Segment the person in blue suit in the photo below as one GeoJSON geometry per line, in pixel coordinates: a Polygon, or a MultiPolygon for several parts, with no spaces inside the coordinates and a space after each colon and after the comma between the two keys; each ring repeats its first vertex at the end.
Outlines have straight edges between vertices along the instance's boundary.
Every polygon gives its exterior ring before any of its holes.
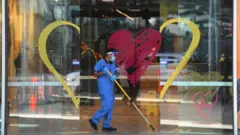
{"type": "Polygon", "coordinates": [[[115,61],[117,52],[115,50],[112,50],[108,51],[104,58],[98,61],[95,66],[94,68],[95,72],[94,76],[97,77],[97,81],[98,91],[100,98],[102,106],[92,117],[89,121],[89,122],[91,126],[94,130],[98,131],[98,124],[101,119],[104,118],[102,129],[103,132],[112,131],[117,131],[117,129],[112,127],[111,124],[112,115],[114,107],[114,99],[115,101],[114,92],[114,81],[115,81],[117,77],[116,75],[117,73],[115,61]],[[111,77],[108,73],[108,71],[111,72],[112,76],[111,77]]]}

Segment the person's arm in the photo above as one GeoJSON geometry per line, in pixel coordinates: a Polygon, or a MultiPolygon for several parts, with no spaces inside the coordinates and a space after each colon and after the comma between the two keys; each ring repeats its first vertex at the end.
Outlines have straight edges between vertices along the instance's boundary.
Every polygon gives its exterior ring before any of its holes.
{"type": "Polygon", "coordinates": [[[97,62],[94,68],[94,72],[93,76],[96,77],[98,77],[104,74],[104,72],[102,72],[101,67],[101,63],[99,62],[97,62]]]}
{"type": "Polygon", "coordinates": [[[120,75],[120,68],[115,62],[115,75],[118,76],[120,75]]]}
{"type": "Polygon", "coordinates": [[[117,72],[116,68],[115,63],[111,65],[111,72],[112,76],[108,75],[111,79],[113,81],[115,81],[117,78],[117,72]]]}
{"type": "Polygon", "coordinates": [[[103,72],[97,72],[97,70],[94,74],[94,77],[98,77],[104,74],[103,72]]]}
{"type": "Polygon", "coordinates": [[[111,70],[112,70],[112,75],[114,75],[118,76],[119,74],[118,70],[117,72],[117,67],[115,63],[114,63],[111,70]]]}

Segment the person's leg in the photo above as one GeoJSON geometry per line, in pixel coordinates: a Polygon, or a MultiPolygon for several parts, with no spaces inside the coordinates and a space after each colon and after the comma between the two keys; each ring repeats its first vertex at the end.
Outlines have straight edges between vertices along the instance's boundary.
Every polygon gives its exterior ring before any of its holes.
{"type": "MultiPolygon", "coordinates": [[[[127,95],[131,98],[132,93],[131,92],[131,84],[129,80],[127,80],[128,82],[128,89],[126,91],[127,95]]],[[[126,104],[128,101],[128,99],[126,95],[124,95],[122,99],[122,102],[123,100],[126,104]]]]}
{"type": "Polygon", "coordinates": [[[140,87],[140,81],[138,81],[136,85],[134,86],[136,87],[132,86],[132,90],[131,101],[136,102],[138,95],[138,94],[140,87]]]}
{"type": "Polygon", "coordinates": [[[135,86],[131,84],[131,83],[128,79],[129,87],[129,92],[127,93],[131,99],[131,101],[136,101],[136,99],[138,95],[138,90],[140,86],[140,84],[139,80],[135,86]]]}
{"type": "MultiPolygon", "coordinates": [[[[128,79],[129,88],[126,92],[129,97],[132,98],[133,92],[132,88],[134,87],[132,86],[130,81],[128,79]]],[[[128,105],[131,105],[131,103],[126,96],[125,94],[122,100],[128,105]]]]}
{"type": "Polygon", "coordinates": [[[112,101],[109,101],[108,96],[109,98],[108,93],[103,93],[105,94],[99,94],[100,96],[102,107],[92,116],[91,120],[96,124],[98,124],[102,117],[103,118],[109,111],[110,109],[111,111],[111,106],[108,104],[112,101]]]}
{"type": "MultiPolygon", "coordinates": [[[[126,92],[130,98],[132,97],[133,93],[133,88],[134,88],[130,81],[128,79],[128,90],[126,92]]],[[[123,97],[128,98],[126,96],[123,97]]]]}
{"type": "MultiPolygon", "coordinates": [[[[117,90],[116,93],[119,93],[117,94],[122,93],[121,89],[117,86],[115,85],[115,89],[117,90]]],[[[117,81],[120,85],[121,86],[122,86],[121,83],[120,79],[117,79],[117,81]]]]}
{"type": "Polygon", "coordinates": [[[110,109],[106,115],[104,117],[103,128],[110,128],[111,127],[111,123],[112,115],[114,107],[114,99],[115,101],[114,96],[110,96],[112,97],[109,97],[109,103],[110,109]]]}

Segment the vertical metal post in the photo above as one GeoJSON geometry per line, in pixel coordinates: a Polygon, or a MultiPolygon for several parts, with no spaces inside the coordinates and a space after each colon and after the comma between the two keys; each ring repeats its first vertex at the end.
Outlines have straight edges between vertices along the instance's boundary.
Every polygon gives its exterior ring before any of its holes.
{"type": "MultiPolygon", "coordinates": [[[[21,77],[25,77],[29,76],[28,73],[29,68],[28,63],[28,37],[27,39],[28,33],[28,24],[27,9],[29,9],[29,4],[27,4],[27,1],[22,1],[23,3],[22,2],[23,6],[23,10],[22,8],[23,15],[22,26],[24,30],[23,35],[23,39],[21,43],[21,70],[20,75],[21,77]]],[[[27,95],[28,88],[25,86],[23,87],[21,87],[21,89],[20,93],[21,97],[19,98],[18,105],[22,103],[26,103],[27,95]]],[[[33,93],[35,94],[35,90],[33,93]]]]}
{"type": "Polygon", "coordinates": [[[238,71],[237,70],[237,58],[238,60],[237,56],[237,53],[240,53],[238,52],[237,51],[237,35],[238,37],[237,32],[237,13],[238,9],[237,11],[238,5],[237,7],[238,3],[237,5],[238,0],[234,0],[233,5],[233,16],[234,14],[233,19],[233,123],[234,135],[238,135],[238,125],[237,108],[237,72],[240,72],[238,71]]]}
{"type": "MultiPolygon", "coordinates": [[[[219,32],[221,29],[222,28],[217,26],[219,25],[215,22],[218,22],[216,21],[213,23],[215,24],[214,31],[215,31],[214,34],[215,32],[214,36],[215,40],[214,39],[215,54],[215,59],[214,61],[216,62],[215,69],[218,70],[219,68],[219,46],[221,46],[221,42],[219,42],[220,38],[219,37],[219,32]]],[[[214,19],[217,20],[220,18],[218,17],[217,13],[222,12],[218,9],[221,9],[221,6],[218,5],[222,5],[218,3],[221,3],[219,0],[214,0],[213,8],[214,12],[213,15],[214,13],[214,19]]]]}
{"type": "Polygon", "coordinates": [[[8,42],[7,38],[8,32],[8,5],[7,0],[2,0],[2,72],[2,82],[1,80],[2,84],[1,87],[2,93],[1,97],[2,101],[1,112],[2,110],[1,117],[2,120],[1,125],[1,135],[7,135],[7,126],[8,116],[7,112],[8,112],[7,108],[8,104],[7,102],[8,98],[7,89],[7,72],[8,74],[7,67],[7,63],[8,65],[7,58],[8,51],[7,46],[8,42]]]}
{"type": "MultiPolygon", "coordinates": [[[[68,57],[69,59],[68,54],[68,49],[70,45],[69,46],[69,42],[64,42],[63,47],[63,55],[62,68],[63,74],[67,74],[68,72],[68,66],[69,62],[67,61],[69,61],[68,57]]],[[[70,4],[69,0],[65,0],[64,2],[64,6],[61,8],[65,8],[61,11],[65,11],[65,14],[63,14],[64,18],[64,20],[69,21],[71,19],[68,15],[69,11],[69,2],[70,4]]],[[[63,39],[69,41],[69,36],[67,36],[65,35],[70,33],[69,32],[69,31],[67,27],[63,27],[62,29],[63,33],[62,34],[65,38],[63,39]],[[68,33],[66,33],[67,31],[68,33]]]]}
{"type": "Polygon", "coordinates": [[[213,22],[213,18],[212,20],[213,13],[212,8],[214,3],[213,3],[214,1],[213,0],[209,0],[209,21],[208,36],[208,65],[209,63],[208,67],[208,71],[211,72],[212,70],[212,66],[213,62],[212,53],[213,49],[212,48],[212,34],[211,29],[213,22]]]}

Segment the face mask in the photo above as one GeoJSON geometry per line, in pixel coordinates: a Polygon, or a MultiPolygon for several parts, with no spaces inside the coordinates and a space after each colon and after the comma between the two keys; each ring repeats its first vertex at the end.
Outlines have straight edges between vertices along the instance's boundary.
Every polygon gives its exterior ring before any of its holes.
{"type": "Polygon", "coordinates": [[[115,56],[112,56],[110,60],[112,62],[114,62],[116,58],[115,56]]]}

